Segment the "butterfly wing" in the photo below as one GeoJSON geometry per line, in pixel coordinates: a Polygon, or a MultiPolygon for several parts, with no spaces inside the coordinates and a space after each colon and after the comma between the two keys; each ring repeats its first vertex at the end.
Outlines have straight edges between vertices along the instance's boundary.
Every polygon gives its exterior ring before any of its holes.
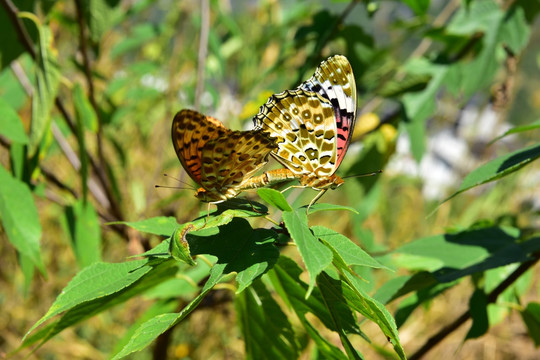
{"type": "Polygon", "coordinates": [[[214,118],[207,116],[195,111],[184,109],[176,114],[172,124],[172,138],[175,151],[182,165],[188,174],[197,184],[201,185],[202,153],[203,146],[211,140],[215,139],[228,133],[230,130],[226,129],[220,121],[214,118]]]}
{"type": "Polygon", "coordinates": [[[356,106],[357,102],[356,85],[351,66],[347,58],[341,55],[335,55],[322,62],[316,70],[315,74],[309,79],[302,84],[299,88],[319,93],[320,95],[331,102],[334,108],[335,117],[337,132],[337,158],[336,169],[342,160],[350,143],[356,120],[356,106]]]}
{"type": "Polygon", "coordinates": [[[268,102],[262,106],[259,113],[255,116],[254,121],[258,126],[272,138],[276,138],[277,149],[273,154],[275,158],[294,173],[300,176],[311,174],[319,176],[328,176],[333,174],[337,168],[337,130],[333,106],[331,102],[315,92],[298,89],[296,90],[288,90],[269,98],[268,102]]]}
{"type": "Polygon", "coordinates": [[[217,138],[208,142],[202,149],[202,172],[201,183],[203,187],[211,193],[216,193],[225,194],[229,193],[233,196],[242,188],[242,184],[252,176],[259,169],[268,162],[268,156],[276,147],[274,141],[261,131],[230,131],[225,135],[217,138]]]}

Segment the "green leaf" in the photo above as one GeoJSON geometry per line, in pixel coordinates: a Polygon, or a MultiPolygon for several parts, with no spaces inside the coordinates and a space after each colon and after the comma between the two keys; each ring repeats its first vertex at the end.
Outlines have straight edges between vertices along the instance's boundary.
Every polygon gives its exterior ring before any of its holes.
{"type": "Polygon", "coordinates": [[[82,89],[78,83],[74,89],[74,102],[76,109],[76,134],[78,142],[79,149],[80,167],[80,179],[81,177],[83,200],[85,201],[87,200],[88,188],[87,184],[88,182],[88,161],[89,163],[86,146],[84,123],[84,118],[85,114],[84,109],[84,95],[82,89]]]}
{"type": "Polygon", "coordinates": [[[489,324],[487,310],[488,304],[488,300],[486,294],[482,291],[477,289],[473,294],[470,300],[469,307],[469,312],[471,316],[472,320],[472,324],[465,338],[466,339],[472,339],[477,338],[484,335],[489,329],[489,324]]]}
{"type": "Polygon", "coordinates": [[[531,29],[527,23],[525,11],[521,6],[513,6],[505,15],[505,16],[499,37],[499,41],[510,49],[515,54],[521,53],[529,41],[531,33],[531,29]]]}
{"type": "Polygon", "coordinates": [[[305,295],[308,285],[300,280],[300,276],[303,271],[295,262],[285,256],[281,256],[276,265],[268,274],[276,291],[287,305],[293,309],[311,338],[315,341],[318,350],[323,355],[325,359],[346,359],[347,357],[314,327],[310,324],[305,315],[310,313],[319,318],[322,323],[329,329],[337,331],[334,327],[334,322],[325,305],[322,297],[317,287],[314,289],[312,295],[306,300],[305,295]]]}
{"type": "Polygon", "coordinates": [[[235,306],[238,320],[245,344],[246,357],[250,359],[296,359],[300,356],[298,341],[286,314],[281,309],[279,305],[273,298],[271,294],[260,280],[256,280],[248,290],[243,292],[235,297],[235,306]],[[273,336],[267,336],[270,332],[273,336]]]}
{"type": "Polygon", "coordinates": [[[252,281],[271,269],[279,256],[279,252],[274,243],[276,235],[273,231],[265,229],[252,229],[246,219],[234,218],[229,224],[219,227],[219,233],[212,229],[205,229],[187,234],[186,238],[189,244],[191,255],[208,254],[218,257],[217,265],[222,265],[225,273],[237,272],[236,279],[238,283],[237,293],[242,291],[252,283],[252,281]]]}
{"type": "Polygon", "coordinates": [[[110,28],[115,25],[115,20],[123,11],[122,9],[118,8],[119,0],[95,0],[91,1],[83,1],[82,4],[84,8],[83,13],[86,19],[90,32],[91,39],[96,43],[102,40],[103,34],[110,28]]]}
{"type": "Polygon", "coordinates": [[[430,0],[403,0],[403,2],[413,10],[416,15],[421,16],[425,16],[429,8],[430,2],[430,0]]]}
{"type": "Polygon", "coordinates": [[[427,59],[421,58],[413,58],[404,66],[407,73],[419,75],[424,74],[431,75],[431,79],[425,89],[419,92],[409,93],[405,94],[402,99],[405,109],[405,113],[408,120],[405,124],[411,140],[412,151],[414,156],[417,161],[421,159],[425,149],[425,121],[434,113],[436,108],[433,99],[436,98],[437,93],[444,84],[449,73],[449,66],[431,63],[427,59]]]}
{"type": "Polygon", "coordinates": [[[37,209],[30,190],[26,184],[12,177],[4,167],[0,165],[0,217],[4,229],[10,242],[19,252],[23,254],[45,275],[46,271],[41,258],[40,249],[40,241],[42,234],[42,229],[40,223],[37,209]]]}
{"type": "Polygon", "coordinates": [[[78,273],[63,290],[45,315],[28,331],[27,336],[35,328],[52,317],[70,309],[82,303],[113,294],[125,288],[141,278],[141,277],[152,269],[143,265],[147,262],[144,260],[130,262],[117,264],[101,263],[95,263],[85,268],[78,273]]]}
{"type": "Polygon", "coordinates": [[[77,82],[73,90],[73,101],[77,116],[81,122],[84,126],[84,129],[90,130],[91,132],[96,133],[98,128],[98,121],[97,116],[91,104],[83,90],[81,86],[77,82]]]}
{"type": "Polygon", "coordinates": [[[168,237],[180,226],[174,217],[168,217],[160,216],[156,217],[150,218],[135,222],[127,222],[123,221],[119,222],[111,222],[106,224],[123,224],[131,227],[142,232],[168,237]]]}
{"type": "MultiPolygon", "coordinates": [[[[120,359],[134,352],[140,351],[152,343],[152,341],[171,327],[172,327],[179,316],[179,313],[167,313],[158,315],[143,323],[135,330],[132,336],[127,343],[112,359],[113,360],[120,359]]],[[[198,296],[204,295],[202,294],[198,296]]]]}
{"type": "Polygon", "coordinates": [[[321,226],[313,226],[311,229],[314,235],[323,241],[326,246],[331,249],[335,256],[339,256],[346,265],[349,266],[355,265],[366,266],[376,268],[387,268],[374,259],[356,244],[343,235],[325,227],[321,226]]]}
{"type": "Polygon", "coordinates": [[[459,89],[468,97],[473,95],[478,90],[485,89],[490,86],[503,58],[500,54],[503,45],[515,53],[520,52],[528,41],[530,36],[530,30],[526,23],[523,9],[515,6],[511,11],[504,12],[494,0],[475,0],[468,9],[464,7],[460,8],[450,22],[446,29],[449,34],[465,35],[482,34],[480,48],[473,61],[461,62],[454,66],[454,78],[459,85],[459,89]]]}
{"type": "Polygon", "coordinates": [[[262,188],[257,189],[257,193],[261,199],[283,211],[294,211],[290,206],[285,198],[282,193],[276,190],[272,189],[262,188]]]}
{"type": "Polygon", "coordinates": [[[171,236],[170,247],[170,252],[173,258],[178,261],[184,262],[191,266],[197,265],[190,254],[189,244],[186,238],[188,232],[193,229],[193,224],[189,224],[181,229],[180,228],[174,231],[173,235],[171,236]]]}
{"type": "MultiPolygon", "coordinates": [[[[22,42],[13,40],[11,41],[0,41],[0,70],[6,68],[12,61],[17,59],[22,54],[26,51],[25,47],[20,43],[22,42]]],[[[0,32],[2,35],[3,39],[18,39],[18,34],[5,8],[0,11],[0,32]]],[[[19,11],[26,11],[30,12],[34,11],[36,0],[19,0],[15,3],[19,11]]],[[[32,42],[35,42],[38,36],[37,31],[34,26],[27,26],[32,24],[29,21],[22,19],[23,26],[26,28],[32,42]]]]}
{"type": "Polygon", "coordinates": [[[540,145],[533,145],[526,148],[518,150],[494,159],[474,170],[466,176],[457,192],[456,192],[444,200],[443,203],[451,199],[457,195],[467,190],[480,185],[497,180],[514,172],[522,168],[530,163],[540,157],[540,145]]]}
{"type": "Polygon", "coordinates": [[[137,318],[135,323],[123,334],[121,339],[115,344],[115,348],[109,356],[113,357],[123,348],[124,348],[139,327],[144,323],[151,319],[161,315],[175,311],[178,307],[178,301],[172,301],[169,299],[165,299],[167,300],[158,301],[153,304],[141,315],[137,318]]]}
{"type": "Polygon", "coordinates": [[[352,212],[356,214],[358,214],[357,210],[351,207],[339,205],[323,203],[318,203],[320,204],[315,204],[311,206],[309,210],[309,214],[312,214],[321,211],[331,211],[344,210],[352,212]]]}
{"type": "Polygon", "coordinates": [[[211,262],[214,262],[213,258],[206,261],[199,261],[196,265],[191,267],[180,266],[181,275],[163,282],[145,292],[144,297],[150,299],[175,299],[179,298],[183,299],[186,303],[192,300],[199,293],[199,283],[209,276],[209,273],[212,267],[211,262]]]}
{"type": "Polygon", "coordinates": [[[354,286],[354,276],[348,273],[344,273],[345,277],[349,280],[349,283],[341,282],[342,286],[341,291],[344,297],[351,308],[357,311],[365,317],[377,324],[386,337],[387,337],[392,344],[396,353],[400,359],[406,359],[405,353],[399,340],[399,336],[395,322],[391,315],[384,306],[365,293],[358,287],[354,286]]]}
{"type": "Polygon", "coordinates": [[[132,262],[116,264],[96,263],[85,268],[76,275],[58,297],[45,316],[40,319],[28,332],[25,336],[22,348],[31,345],[38,341],[45,342],[64,329],[93,316],[144,292],[148,289],[174,276],[177,272],[174,261],[153,260],[149,261],[142,260],[132,262]],[[34,334],[29,336],[31,332],[41,324],[64,311],[65,312],[60,318],[44,327],[34,334]]]}
{"type": "Polygon", "coordinates": [[[324,272],[317,277],[317,284],[325,303],[334,323],[334,327],[339,334],[343,347],[345,348],[349,358],[356,359],[360,359],[361,357],[356,351],[350,342],[346,335],[345,330],[346,328],[348,333],[353,333],[360,334],[360,330],[358,327],[357,321],[346,301],[341,290],[341,281],[333,279],[324,272]]]}
{"type": "Polygon", "coordinates": [[[536,347],[540,346],[540,304],[536,302],[531,302],[527,304],[525,309],[521,311],[521,315],[524,322],[527,328],[529,334],[533,340],[536,347]]]}
{"type": "Polygon", "coordinates": [[[540,120],[535,121],[529,124],[515,127],[507,131],[503,134],[499,136],[492,140],[489,144],[492,144],[502,138],[508,135],[518,133],[524,132],[532,130],[540,129],[540,120]]]}
{"type": "Polygon", "coordinates": [[[10,104],[6,102],[3,98],[0,98],[0,134],[4,136],[10,140],[15,143],[23,144],[27,144],[29,140],[26,134],[20,118],[16,111],[12,108],[10,104]]]}
{"type": "Polygon", "coordinates": [[[319,332],[317,328],[310,323],[303,317],[300,320],[306,331],[311,338],[315,343],[317,347],[318,352],[320,352],[319,358],[323,359],[338,360],[344,360],[349,359],[339,348],[332,344],[327,337],[319,332]]]}
{"type": "MultiPolygon", "coordinates": [[[[400,328],[413,313],[416,309],[432,300],[436,298],[447,290],[453,287],[459,283],[459,281],[454,281],[441,284],[436,283],[425,287],[421,287],[421,284],[416,284],[420,289],[415,293],[410,295],[400,302],[398,310],[395,313],[395,319],[397,327],[400,328]]],[[[413,283],[408,286],[414,285],[413,283]]]]}
{"type": "Polygon", "coordinates": [[[317,275],[322,272],[325,268],[331,264],[332,260],[332,252],[317,239],[311,232],[307,223],[307,214],[301,209],[294,212],[284,212],[283,217],[284,223],[292,238],[296,244],[308,271],[310,279],[310,283],[306,298],[307,298],[313,289],[317,275]]]}
{"type": "Polygon", "coordinates": [[[513,229],[493,227],[489,228],[466,231],[459,233],[433,236],[420,239],[396,249],[395,252],[423,256],[440,260],[440,269],[432,273],[439,283],[450,282],[462,277],[511,264],[530,260],[532,254],[540,248],[540,238],[532,238],[523,242],[517,242],[519,234],[511,234],[513,229]]]}
{"type": "Polygon", "coordinates": [[[222,266],[214,266],[210,277],[207,281],[201,293],[196,297],[179,313],[171,313],[159,315],[142,324],[135,332],[127,344],[112,358],[113,360],[120,359],[134,352],[140,351],[149,345],[156,338],[170,328],[181,321],[194,310],[207,294],[222,278],[222,266]]]}
{"type": "Polygon", "coordinates": [[[96,212],[91,203],[79,200],[71,207],[66,207],[66,214],[67,222],[69,229],[69,233],[78,264],[82,268],[101,260],[101,237],[99,220],[96,212]]]}
{"type": "Polygon", "coordinates": [[[465,231],[453,234],[444,234],[424,237],[404,245],[395,250],[396,253],[403,253],[435,258],[440,260],[445,267],[452,268],[462,268],[476,263],[481,260],[485,259],[489,254],[514,242],[517,238],[513,236],[502,228],[495,227],[483,229],[465,231]]]}
{"type": "Polygon", "coordinates": [[[145,23],[136,25],[131,29],[131,33],[127,36],[112,49],[111,54],[111,58],[113,60],[119,56],[124,54],[127,52],[140,49],[142,45],[150,41],[158,36],[158,28],[150,23],[145,23]]]}
{"type": "Polygon", "coordinates": [[[374,299],[385,304],[390,302],[399,297],[409,293],[410,292],[431,287],[437,284],[435,277],[431,273],[423,271],[425,272],[419,272],[413,275],[399,276],[386,281],[377,291],[374,296],[374,299]]]}
{"type": "Polygon", "coordinates": [[[47,26],[36,24],[39,31],[39,42],[38,55],[36,61],[37,66],[35,71],[36,77],[36,84],[32,98],[32,120],[30,132],[29,156],[33,156],[37,150],[40,143],[44,135],[50,124],[51,117],[50,116],[58,90],[60,79],[60,70],[52,49],[53,40],[51,30],[47,26]]]}
{"type": "Polygon", "coordinates": [[[500,21],[503,14],[501,8],[492,0],[477,0],[472,2],[470,7],[460,7],[458,12],[453,16],[447,28],[447,32],[452,34],[467,35],[473,34],[477,31],[492,32],[496,33],[499,29],[495,28],[491,27],[500,21]]]}

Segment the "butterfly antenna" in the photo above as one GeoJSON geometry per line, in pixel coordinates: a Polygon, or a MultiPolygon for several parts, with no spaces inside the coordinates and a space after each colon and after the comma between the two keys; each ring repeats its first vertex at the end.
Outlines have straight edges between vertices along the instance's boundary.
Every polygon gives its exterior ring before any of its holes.
{"type": "Polygon", "coordinates": [[[364,177],[373,176],[379,174],[383,172],[382,168],[381,170],[376,171],[371,173],[360,174],[356,175],[352,175],[343,177],[343,179],[351,178],[364,177]]]}
{"type": "MultiPolygon", "coordinates": [[[[165,177],[173,178],[171,179],[175,180],[180,183],[187,186],[187,188],[177,188],[180,189],[187,189],[196,190],[198,189],[191,184],[177,178],[172,176],[165,173],[162,175],[165,177]]],[[[163,186],[155,186],[158,187],[165,187],[163,186]]]]}
{"type": "Polygon", "coordinates": [[[158,185],[154,185],[155,188],[166,188],[170,189],[187,190],[193,190],[193,188],[189,188],[177,186],[172,186],[158,185]]]}

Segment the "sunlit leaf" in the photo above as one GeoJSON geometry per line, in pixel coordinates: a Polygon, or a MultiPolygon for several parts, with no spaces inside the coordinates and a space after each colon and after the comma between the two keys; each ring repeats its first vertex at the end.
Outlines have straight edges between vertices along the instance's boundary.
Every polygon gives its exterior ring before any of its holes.
{"type": "Polygon", "coordinates": [[[405,124],[409,135],[411,139],[412,152],[416,160],[419,161],[425,151],[425,121],[432,115],[436,108],[436,104],[433,100],[440,89],[445,82],[449,73],[449,66],[440,64],[431,63],[426,59],[416,58],[409,61],[405,66],[407,72],[413,74],[426,74],[431,75],[431,80],[423,91],[408,93],[403,96],[403,103],[405,108],[405,112],[408,120],[405,124]]]}
{"type": "Polygon", "coordinates": [[[157,217],[150,218],[135,222],[112,222],[108,224],[123,224],[129,226],[142,232],[165,236],[168,237],[180,226],[174,217],[168,217],[161,216],[157,217]]]}
{"type": "Polygon", "coordinates": [[[37,66],[35,71],[36,77],[36,84],[32,98],[32,120],[30,134],[29,155],[32,156],[36,151],[50,123],[50,116],[58,89],[60,78],[60,69],[53,51],[53,39],[51,31],[49,27],[35,23],[39,31],[39,44],[37,60],[37,66]]]}
{"type": "Polygon", "coordinates": [[[12,141],[21,144],[25,144],[29,141],[19,116],[17,113],[4,99],[0,98],[0,134],[12,141]]]}
{"type": "Polygon", "coordinates": [[[73,248],[80,267],[84,267],[101,260],[101,242],[100,223],[96,211],[91,203],[78,200],[73,206],[66,208],[66,217],[73,248]]]}
{"type": "Polygon", "coordinates": [[[206,283],[201,293],[196,297],[179,313],[169,313],[159,315],[141,324],[135,331],[133,335],[121,351],[116,354],[112,359],[120,359],[134,352],[140,351],[146,347],[152,342],[161,334],[173,326],[181,321],[195,309],[204,298],[222,278],[222,272],[216,267],[214,267],[212,274],[206,283]]]}
{"type": "Polygon", "coordinates": [[[385,266],[379,263],[352,241],[343,235],[325,227],[321,226],[310,227],[316,237],[322,239],[327,246],[333,251],[335,256],[339,256],[347,266],[356,265],[367,266],[375,268],[385,268],[385,266]]]}
{"type": "Polygon", "coordinates": [[[307,217],[303,209],[293,212],[287,212],[283,213],[283,220],[292,238],[296,244],[308,271],[310,278],[310,284],[306,298],[307,298],[313,289],[317,275],[332,263],[332,252],[317,239],[311,232],[307,223],[307,217]]]}
{"type": "Polygon", "coordinates": [[[403,2],[409,6],[415,13],[417,15],[422,16],[426,15],[428,8],[429,10],[430,0],[419,0],[421,1],[415,0],[404,0],[403,2]]]}
{"type": "Polygon", "coordinates": [[[351,280],[355,277],[349,273],[345,273],[345,276],[349,279],[350,283],[341,282],[341,291],[348,304],[355,310],[378,325],[381,330],[392,344],[396,353],[400,359],[406,359],[405,352],[400,342],[396,324],[393,318],[386,308],[381,304],[362,291],[359,287],[354,286],[351,280]]]}
{"type": "Polygon", "coordinates": [[[261,189],[257,189],[257,193],[261,199],[283,211],[291,211],[293,210],[287,202],[285,198],[282,193],[273,189],[259,188],[261,189]]]}
{"type": "Polygon", "coordinates": [[[498,140],[509,135],[533,130],[540,129],[540,120],[536,121],[526,125],[518,126],[515,127],[510,129],[503,134],[497,137],[490,142],[490,144],[492,144],[498,140]]]}
{"type": "Polygon", "coordinates": [[[309,210],[309,214],[311,214],[322,211],[334,211],[343,210],[352,212],[358,214],[357,210],[351,207],[341,205],[322,203],[319,203],[312,205],[309,210]]]}
{"type": "Polygon", "coordinates": [[[0,218],[4,229],[11,244],[20,252],[30,259],[33,264],[45,275],[45,269],[41,258],[40,249],[40,241],[42,234],[42,230],[36,206],[31,192],[26,184],[12,177],[4,167],[0,165],[0,218]]]}
{"type": "Polygon", "coordinates": [[[534,342],[536,347],[540,346],[540,303],[535,302],[531,302],[527,304],[524,310],[521,311],[521,315],[524,322],[527,327],[528,332],[534,342]]]}
{"type": "Polygon", "coordinates": [[[477,186],[483,184],[497,180],[514,172],[522,168],[540,157],[540,145],[533,145],[526,148],[515,151],[492,160],[469,173],[463,181],[458,191],[453,194],[444,201],[446,201],[467,190],[477,186]]]}
{"type": "Polygon", "coordinates": [[[25,336],[22,347],[31,345],[39,341],[44,342],[51,338],[66,328],[106,310],[135,296],[175,275],[177,270],[173,265],[174,261],[155,261],[151,262],[144,260],[117,264],[95,263],[85,268],[75,276],[58,297],[45,315],[39,321],[35,323],[25,336]],[[45,326],[35,333],[31,334],[36,328],[53,317],[62,313],[64,313],[60,318],[45,326]]]}

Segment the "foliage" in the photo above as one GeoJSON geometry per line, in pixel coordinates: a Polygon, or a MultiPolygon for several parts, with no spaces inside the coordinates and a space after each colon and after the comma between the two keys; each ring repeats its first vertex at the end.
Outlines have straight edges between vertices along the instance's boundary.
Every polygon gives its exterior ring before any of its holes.
{"type": "MultiPolygon", "coordinates": [[[[540,345],[540,309],[534,279],[540,254],[538,164],[538,65],[533,58],[540,1],[381,1],[316,3],[308,2],[151,2],[88,1],[49,2],[1,0],[0,28],[9,40],[0,42],[0,210],[2,249],[4,306],[17,312],[19,321],[2,340],[12,356],[33,350],[38,357],[57,356],[74,357],[83,345],[89,358],[138,356],[146,358],[188,357],[203,358],[218,354],[236,358],[417,358],[446,346],[457,351],[443,340],[471,318],[463,353],[467,345],[497,334],[497,326],[515,311],[529,335],[519,352],[540,345]],[[151,189],[164,170],[178,173],[182,184],[186,178],[174,156],[168,133],[174,112],[188,106],[218,116],[231,128],[242,128],[272,93],[297,86],[321,60],[337,52],[347,56],[355,72],[362,110],[352,141],[362,143],[361,150],[352,145],[339,172],[352,176],[385,169],[382,175],[346,179],[345,185],[324,195],[324,203],[305,208],[314,195],[311,190],[257,189],[258,200],[233,199],[205,212],[189,190],[151,189]],[[429,159],[438,157],[458,175],[434,202],[420,186],[439,170],[429,159]],[[456,144],[467,144],[468,153],[450,145],[448,154],[435,154],[438,135],[451,132],[456,144]],[[404,160],[400,145],[408,143],[415,162],[404,160]],[[428,167],[421,177],[411,177],[411,168],[428,167]],[[413,340],[399,338],[401,329],[408,329],[413,340]],[[437,311],[448,316],[437,319],[430,314],[437,311]],[[233,310],[236,322],[224,318],[233,310]],[[233,343],[240,332],[242,344],[233,343]]],[[[0,316],[6,334],[9,313],[0,316]]]]}

